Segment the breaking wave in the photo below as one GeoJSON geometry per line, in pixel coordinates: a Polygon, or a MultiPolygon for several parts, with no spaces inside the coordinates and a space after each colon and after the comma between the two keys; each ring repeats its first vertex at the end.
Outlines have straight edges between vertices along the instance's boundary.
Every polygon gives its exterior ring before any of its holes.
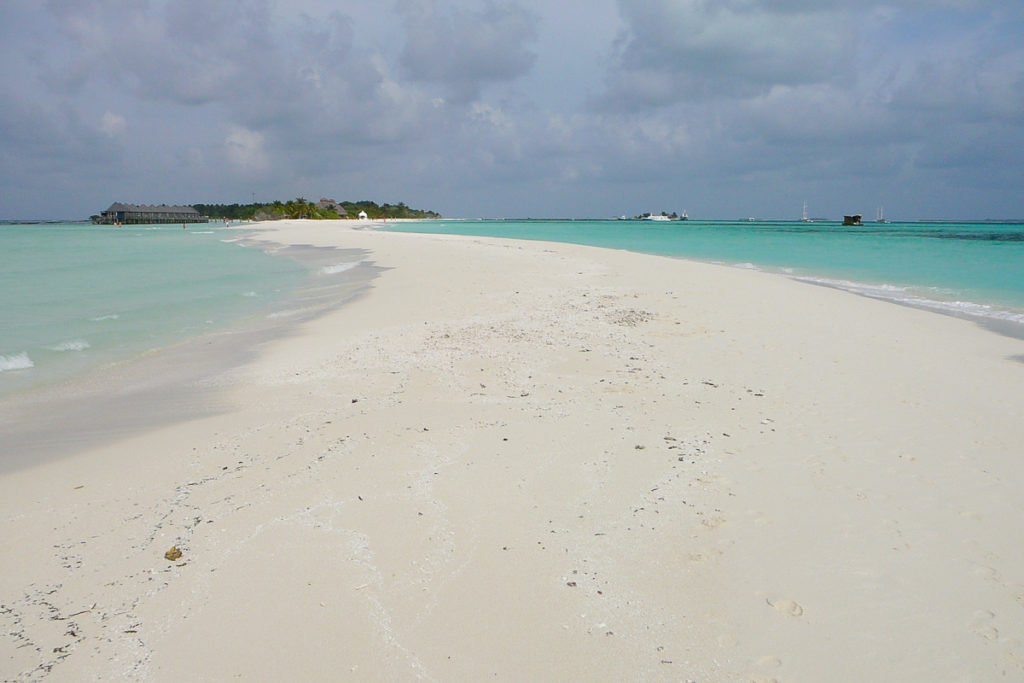
{"type": "Polygon", "coordinates": [[[6,371],[27,369],[31,368],[35,365],[25,352],[20,353],[7,356],[0,355],[0,372],[6,371]]]}
{"type": "MultiPolygon", "coordinates": [[[[1024,324],[1024,312],[1012,309],[969,301],[938,298],[933,298],[920,293],[912,288],[886,284],[870,284],[841,279],[834,279],[804,276],[793,276],[795,280],[841,289],[860,295],[956,316],[1013,322],[1019,324],[1024,324]]],[[[941,296],[944,292],[953,294],[947,290],[933,288],[937,296],[941,296]]]]}

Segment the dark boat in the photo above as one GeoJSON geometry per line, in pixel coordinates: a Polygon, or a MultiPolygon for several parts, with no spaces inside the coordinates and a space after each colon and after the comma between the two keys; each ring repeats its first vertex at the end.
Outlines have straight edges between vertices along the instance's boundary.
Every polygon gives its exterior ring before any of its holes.
{"type": "Polygon", "coordinates": [[[862,214],[855,214],[853,215],[844,215],[843,222],[843,226],[858,226],[862,225],[862,214]]]}

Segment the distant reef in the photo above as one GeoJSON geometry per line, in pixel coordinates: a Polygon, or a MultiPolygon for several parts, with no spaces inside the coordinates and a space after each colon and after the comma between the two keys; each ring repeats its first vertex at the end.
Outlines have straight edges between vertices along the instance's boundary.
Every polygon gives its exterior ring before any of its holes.
{"type": "Polygon", "coordinates": [[[434,211],[414,209],[401,202],[397,204],[380,204],[366,200],[354,202],[323,198],[318,202],[312,202],[304,198],[300,197],[286,202],[276,201],[269,203],[235,204],[192,204],[199,213],[212,219],[249,220],[274,220],[303,218],[310,219],[334,219],[357,218],[363,211],[369,219],[399,218],[441,218],[442,216],[434,211]]]}

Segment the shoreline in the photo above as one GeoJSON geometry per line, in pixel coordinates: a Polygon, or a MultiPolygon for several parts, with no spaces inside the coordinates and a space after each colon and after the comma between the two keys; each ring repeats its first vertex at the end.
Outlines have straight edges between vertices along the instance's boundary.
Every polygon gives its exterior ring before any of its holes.
{"type": "Polygon", "coordinates": [[[1024,470],[1015,453],[1024,436],[1014,403],[1024,377],[1021,343],[960,320],[755,271],[577,245],[364,230],[292,221],[259,230],[257,242],[362,249],[378,274],[362,296],[300,323],[290,335],[266,341],[256,358],[229,373],[222,412],[159,428],[65,459],[0,475],[0,538],[9,561],[0,582],[0,672],[4,678],[309,678],[427,679],[756,680],[988,678],[1024,673],[1024,552],[1014,542],[1024,516],[1018,501],[1024,470]],[[174,544],[184,555],[173,563],[162,556],[174,544]]]}
{"type": "MultiPolygon", "coordinates": [[[[882,295],[863,291],[863,287],[850,287],[825,279],[806,276],[796,276],[784,273],[776,273],[799,283],[831,289],[893,305],[970,322],[981,328],[997,334],[1019,340],[1024,340],[1024,322],[1002,317],[992,317],[938,306],[939,301],[912,301],[904,299],[888,298],[882,295]]],[[[977,306],[988,306],[988,304],[973,304],[977,306]]],[[[775,271],[764,270],[763,272],[774,273],[775,271]]]]}
{"type": "MultiPolygon", "coordinates": [[[[266,310],[240,318],[216,329],[104,363],[70,377],[0,397],[0,419],[5,445],[0,462],[0,474],[64,457],[154,429],[211,415],[224,410],[222,393],[232,371],[254,360],[263,346],[276,339],[289,336],[297,326],[360,295],[378,274],[363,252],[284,244],[274,246],[273,258],[286,258],[303,263],[309,272],[306,281],[266,310]],[[53,414],[61,416],[58,429],[53,414]]],[[[250,239],[260,228],[252,224],[237,228],[243,233],[235,240],[247,248],[265,249],[267,244],[250,239]]]]}
{"type": "MultiPolygon", "coordinates": [[[[801,282],[839,289],[862,296],[973,321],[998,333],[1024,339],[1024,296],[1024,292],[1017,294],[1015,302],[1009,303],[1005,293],[988,292],[988,298],[984,293],[959,291],[934,284],[910,284],[886,279],[860,278],[832,271],[822,266],[797,267],[790,263],[780,262],[755,264],[744,258],[732,259],[719,256],[699,256],[667,250],[663,248],[644,250],[640,248],[616,247],[589,240],[568,241],[571,244],[589,244],[611,248],[626,248],[638,253],[667,256],[693,261],[742,269],[751,269],[786,276],[801,282]],[[946,289],[946,298],[936,296],[936,291],[946,289]]],[[[718,223],[747,227],[746,221],[692,221],[697,226],[718,223]]],[[[803,227],[807,224],[795,221],[767,221],[773,223],[803,227]]],[[[618,220],[594,219],[588,222],[618,225],[618,220]]],[[[545,222],[524,219],[494,222],[524,223],[545,222]]],[[[453,219],[454,223],[467,221],[474,222],[480,219],[453,219]]],[[[522,239],[538,240],[543,238],[522,236],[522,239]]],[[[560,224],[567,221],[553,221],[560,224]]]]}

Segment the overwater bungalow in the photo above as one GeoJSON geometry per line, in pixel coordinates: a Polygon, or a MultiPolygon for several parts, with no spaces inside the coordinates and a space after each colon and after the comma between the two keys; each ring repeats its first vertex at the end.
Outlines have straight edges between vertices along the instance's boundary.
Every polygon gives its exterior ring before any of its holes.
{"type": "Polygon", "coordinates": [[[115,203],[98,216],[93,217],[93,222],[97,224],[115,225],[134,224],[194,223],[209,223],[209,218],[200,214],[193,206],[172,206],[162,205],[156,206],[115,203]]]}

